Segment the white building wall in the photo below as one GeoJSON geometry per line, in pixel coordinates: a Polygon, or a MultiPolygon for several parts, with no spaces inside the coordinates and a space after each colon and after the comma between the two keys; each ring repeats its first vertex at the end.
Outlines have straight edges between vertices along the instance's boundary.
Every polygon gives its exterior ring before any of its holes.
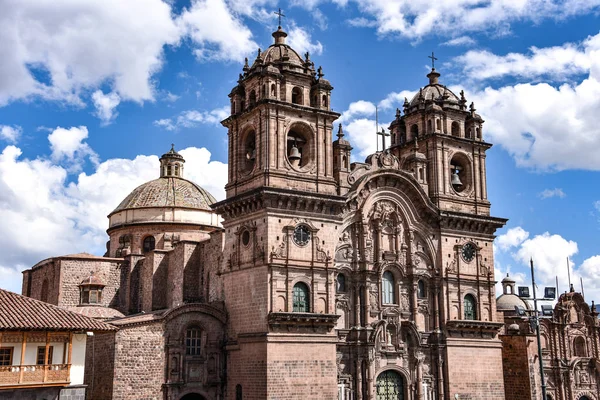
{"type": "Polygon", "coordinates": [[[87,337],[85,333],[81,334],[74,334],[73,337],[72,353],[71,362],[70,379],[71,385],[76,385],[83,384],[84,380],[85,355],[86,353],[86,343],[87,337]]]}

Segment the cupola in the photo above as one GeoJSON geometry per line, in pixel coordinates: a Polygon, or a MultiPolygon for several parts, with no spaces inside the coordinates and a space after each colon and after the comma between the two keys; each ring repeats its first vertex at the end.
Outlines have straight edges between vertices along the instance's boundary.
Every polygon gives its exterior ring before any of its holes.
{"type": "Polygon", "coordinates": [[[183,165],[185,162],[184,158],[174,149],[174,145],[173,143],[171,149],[166,153],[161,156],[160,161],[160,177],[183,177],[183,165]]]}

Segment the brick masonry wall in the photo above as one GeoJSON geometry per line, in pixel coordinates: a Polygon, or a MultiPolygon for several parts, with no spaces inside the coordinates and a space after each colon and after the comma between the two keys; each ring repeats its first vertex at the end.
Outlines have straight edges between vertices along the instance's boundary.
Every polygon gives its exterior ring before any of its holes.
{"type": "Polygon", "coordinates": [[[228,324],[229,336],[235,338],[239,334],[255,333],[267,331],[268,282],[267,267],[263,266],[244,270],[233,271],[223,275],[225,291],[225,300],[227,307],[230,323],[228,324]]]}
{"type": "Polygon", "coordinates": [[[454,398],[458,394],[460,399],[471,399],[504,400],[504,383],[502,373],[502,350],[500,341],[457,339],[448,339],[447,352],[448,385],[450,398],[454,398]]]}
{"type": "Polygon", "coordinates": [[[98,400],[111,399],[113,390],[114,370],[115,341],[116,337],[116,333],[105,333],[97,334],[87,339],[86,346],[86,357],[84,382],[88,387],[88,400],[98,400]]]}
{"type": "MultiPolygon", "coordinates": [[[[51,304],[58,305],[59,290],[60,284],[60,268],[55,260],[48,260],[48,261],[31,269],[29,273],[30,279],[30,291],[29,296],[38,300],[42,300],[42,290],[45,279],[47,282],[47,288],[48,288],[46,301],[51,304]]],[[[26,279],[24,274],[24,287],[26,284],[25,279],[26,279]]]]}

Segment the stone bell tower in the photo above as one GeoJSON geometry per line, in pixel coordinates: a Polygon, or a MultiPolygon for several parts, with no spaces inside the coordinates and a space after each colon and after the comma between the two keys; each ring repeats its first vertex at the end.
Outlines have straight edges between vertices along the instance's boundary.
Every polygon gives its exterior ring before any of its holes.
{"type": "Polygon", "coordinates": [[[485,164],[486,152],[492,145],[483,140],[482,126],[484,121],[477,113],[473,103],[467,108],[467,101],[462,90],[459,97],[439,82],[440,73],[433,68],[427,76],[429,82],[410,102],[406,99],[403,107],[404,115],[397,111],[396,118],[390,126],[393,151],[401,160],[414,151],[415,143],[418,139],[418,150],[427,156],[428,164],[425,189],[432,200],[440,209],[489,216],[490,206],[487,196],[486,168],[485,164]]]}
{"type": "Polygon", "coordinates": [[[251,64],[246,60],[237,84],[230,93],[231,115],[221,123],[228,129],[228,180],[225,200],[213,205],[222,217],[225,231],[224,260],[221,273],[229,318],[227,399],[233,399],[241,392],[244,399],[280,399],[287,398],[332,399],[337,399],[335,313],[334,274],[331,253],[337,239],[336,233],[341,222],[340,210],[345,198],[338,196],[339,181],[347,177],[350,146],[343,146],[347,158],[335,157],[332,136],[333,121],[340,116],[330,109],[332,87],[320,67],[316,70],[308,52],[302,57],[286,43],[287,33],[280,27],[272,35],[275,42],[264,51],[258,50],[256,58],[251,64]]]}

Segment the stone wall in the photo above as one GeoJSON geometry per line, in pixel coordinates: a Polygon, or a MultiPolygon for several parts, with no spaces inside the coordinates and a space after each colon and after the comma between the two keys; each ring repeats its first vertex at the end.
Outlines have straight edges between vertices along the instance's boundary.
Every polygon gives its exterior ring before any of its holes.
{"type": "Polygon", "coordinates": [[[88,400],[98,400],[111,399],[113,390],[114,372],[114,361],[116,333],[111,332],[109,333],[98,333],[93,336],[88,338],[86,345],[86,357],[84,382],[88,387],[88,400]]]}
{"type": "MultiPolygon", "coordinates": [[[[162,386],[164,382],[165,371],[163,325],[159,322],[138,326],[121,326],[116,335],[116,342],[114,363],[113,400],[156,400],[163,399],[162,386]]],[[[104,400],[111,397],[96,398],[104,400]]]]}
{"type": "Polygon", "coordinates": [[[103,259],[99,257],[92,259],[79,259],[75,258],[59,259],[61,282],[61,291],[58,305],[65,308],[80,305],[80,291],[79,284],[93,273],[106,285],[102,292],[102,297],[100,305],[117,308],[119,300],[117,296],[120,284],[120,266],[121,260],[111,259],[103,259]]]}
{"type": "Polygon", "coordinates": [[[470,399],[504,400],[504,382],[501,374],[502,368],[502,353],[501,342],[497,340],[454,339],[448,338],[447,343],[447,356],[446,363],[448,371],[449,398],[470,399]]]}
{"type": "Polygon", "coordinates": [[[532,384],[529,372],[529,364],[530,348],[533,344],[533,338],[525,335],[501,335],[500,338],[503,344],[502,350],[504,383],[505,387],[506,400],[525,400],[532,399],[532,384]]]}

